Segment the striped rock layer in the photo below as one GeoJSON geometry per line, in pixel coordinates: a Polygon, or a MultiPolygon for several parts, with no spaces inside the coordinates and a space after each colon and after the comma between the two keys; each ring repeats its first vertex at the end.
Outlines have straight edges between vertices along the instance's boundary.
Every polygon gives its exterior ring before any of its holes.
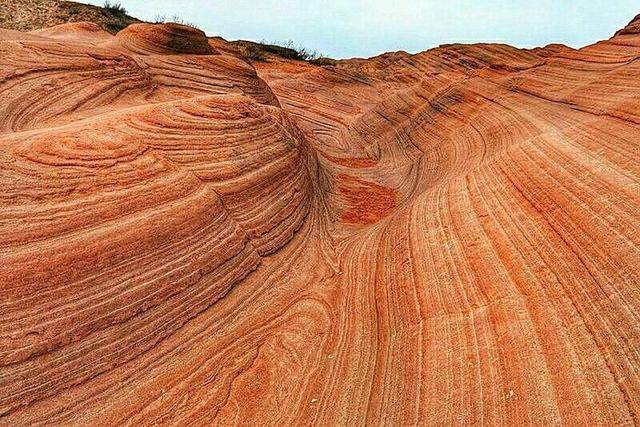
{"type": "Polygon", "coordinates": [[[640,30],[637,19],[611,39],[577,50],[556,44],[526,51],[503,45],[447,45],[414,55],[399,52],[322,67],[273,57],[251,65],[222,41],[181,25],[133,25],[113,36],[86,22],[32,32],[0,31],[0,425],[63,424],[194,424],[307,425],[503,424],[640,425],[640,30]]]}

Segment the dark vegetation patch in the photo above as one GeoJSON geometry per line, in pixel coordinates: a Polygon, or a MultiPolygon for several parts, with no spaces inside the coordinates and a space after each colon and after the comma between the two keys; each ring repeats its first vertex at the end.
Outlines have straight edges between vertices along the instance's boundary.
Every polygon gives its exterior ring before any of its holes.
{"type": "Polygon", "coordinates": [[[173,23],[188,26],[195,28],[199,27],[189,21],[184,20],[183,18],[176,14],[175,14],[170,17],[163,15],[159,14],[154,17],[153,23],[157,24],[168,23],[173,23]]]}
{"type": "Polygon", "coordinates": [[[326,57],[315,50],[311,50],[302,46],[296,44],[291,40],[284,42],[266,42],[264,41],[259,43],[245,40],[230,42],[238,47],[242,55],[246,58],[255,61],[267,61],[270,55],[276,56],[280,58],[299,61],[304,61],[320,65],[335,65],[336,61],[326,57]]]}
{"type": "Polygon", "coordinates": [[[110,0],[105,0],[104,4],[103,2],[103,7],[105,10],[114,14],[119,14],[126,15],[127,12],[125,8],[118,2],[113,2],[110,0]]]}

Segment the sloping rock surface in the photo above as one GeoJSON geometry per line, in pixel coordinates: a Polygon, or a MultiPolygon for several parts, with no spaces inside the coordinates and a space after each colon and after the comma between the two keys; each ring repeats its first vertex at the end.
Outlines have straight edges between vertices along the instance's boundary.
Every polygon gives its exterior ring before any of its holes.
{"type": "Polygon", "coordinates": [[[271,424],[490,424],[630,425],[640,422],[640,35],[634,22],[611,39],[577,50],[557,45],[525,51],[504,45],[446,45],[415,55],[399,52],[324,67],[275,57],[251,65],[220,39],[207,39],[201,31],[178,25],[133,25],[113,36],[88,23],[77,23],[26,33],[0,29],[0,424],[271,424]]]}

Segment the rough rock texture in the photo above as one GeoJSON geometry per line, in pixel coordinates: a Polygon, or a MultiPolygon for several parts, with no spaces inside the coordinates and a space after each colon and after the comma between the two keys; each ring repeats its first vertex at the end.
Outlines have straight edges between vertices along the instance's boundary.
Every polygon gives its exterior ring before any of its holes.
{"type": "Polygon", "coordinates": [[[120,11],[112,10],[97,6],[63,0],[0,0],[0,28],[24,31],[30,31],[61,24],[89,21],[98,24],[112,33],[116,33],[131,24],[140,22],[139,20],[120,11]]]}
{"type": "Polygon", "coordinates": [[[323,67],[277,58],[251,65],[218,39],[208,41],[201,32],[174,25],[130,27],[113,38],[83,23],[32,33],[0,31],[0,424],[393,424],[639,424],[640,418],[640,36],[631,25],[612,39],[578,50],[556,45],[526,51],[503,45],[446,45],[414,56],[400,52],[323,67]]]}
{"type": "Polygon", "coordinates": [[[616,36],[621,35],[640,34],[640,15],[639,13],[627,26],[616,33],[616,36]]]}

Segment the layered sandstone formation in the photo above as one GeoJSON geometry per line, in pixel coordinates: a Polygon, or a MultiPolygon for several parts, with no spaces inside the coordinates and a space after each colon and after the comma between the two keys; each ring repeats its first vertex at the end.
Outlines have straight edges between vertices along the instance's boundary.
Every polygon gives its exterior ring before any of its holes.
{"type": "Polygon", "coordinates": [[[611,39],[577,50],[557,45],[525,51],[504,45],[446,45],[415,55],[398,52],[324,67],[272,57],[266,62],[248,63],[232,46],[186,26],[139,24],[112,36],[85,22],[26,33],[0,29],[0,424],[343,424],[639,424],[640,420],[640,34],[636,20],[611,39]]]}

